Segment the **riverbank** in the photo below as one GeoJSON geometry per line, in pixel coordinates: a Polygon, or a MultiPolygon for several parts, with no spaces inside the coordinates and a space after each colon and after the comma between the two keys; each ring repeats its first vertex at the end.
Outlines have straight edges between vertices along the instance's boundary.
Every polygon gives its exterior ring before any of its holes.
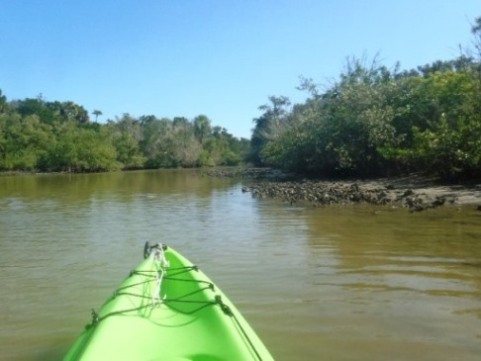
{"type": "Polygon", "coordinates": [[[360,203],[406,208],[411,212],[417,212],[446,205],[471,206],[481,211],[481,183],[463,184],[446,184],[437,179],[415,175],[393,178],[383,178],[367,180],[330,180],[297,178],[291,174],[284,174],[277,170],[262,168],[241,168],[237,169],[226,169],[210,170],[207,175],[217,177],[230,177],[239,176],[253,181],[242,188],[243,193],[251,193],[254,198],[270,198],[279,199],[289,204],[306,203],[316,206],[333,205],[346,205],[360,203]]]}
{"type": "MultiPolygon", "coordinates": [[[[266,168],[238,167],[220,167],[218,168],[199,168],[197,175],[219,178],[240,178],[244,180],[243,192],[249,193],[256,198],[272,198],[281,200],[288,204],[306,204],[314,206],[345,205],[360,203],[406,208],[411,212],[416,212],[447,205],[473,207],[481,212],[481,180],[462,184],[449,184],[438,179],[413,174],[405,177],[368,179],[346,179],[340,180],[308,179],[274,169],[266,168]]],[[[47,173],[19,172],[1,172],[0,176],[11,176],[28,174],[32,175],[47,174],[47,173]]]]}

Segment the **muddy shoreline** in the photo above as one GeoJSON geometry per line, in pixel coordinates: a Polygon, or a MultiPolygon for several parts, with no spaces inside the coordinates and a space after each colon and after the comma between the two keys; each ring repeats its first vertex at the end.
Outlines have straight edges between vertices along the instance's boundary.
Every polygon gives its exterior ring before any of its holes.
{"type": "Polygon", "coordinates": [[[437,179],[424,177],[419,175],[412,175],[405,177],[372,179],[366,180],[351,179],[347,180],[302,179],[291,174],[285,174],[277,170],[262,168],[238,168],[234,169],[212,169],[207,174],[212,177],[241,177],[247,180],[242,190],[256,198],[272,198],[281,200],[289,204],[306,203],[314,206],[337,205],[345,205],[361,203],[405,208],[412,212],[418,212],[447,205],[468,206],[481,211],[481,181],[468,184],[446,184],[437,179]]]}

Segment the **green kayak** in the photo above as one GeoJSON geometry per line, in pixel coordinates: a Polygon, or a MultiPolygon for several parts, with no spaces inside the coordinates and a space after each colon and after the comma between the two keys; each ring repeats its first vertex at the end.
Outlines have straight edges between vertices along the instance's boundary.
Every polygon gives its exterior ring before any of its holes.
{"type": "Polygon", "coordinates": [[[236,308],[225,295],[203,272],[172,248],[160,244],[153,246],[146,245],[144,252],[145,258],[97,312],[92,311],[92,320],[65,356],[65,361],[76,360],[90,361],[95,360],[127,360],[131,361],[178,360],[211,361],[220,360],[274,360],[269,352],[253,330],[236,308]]]}

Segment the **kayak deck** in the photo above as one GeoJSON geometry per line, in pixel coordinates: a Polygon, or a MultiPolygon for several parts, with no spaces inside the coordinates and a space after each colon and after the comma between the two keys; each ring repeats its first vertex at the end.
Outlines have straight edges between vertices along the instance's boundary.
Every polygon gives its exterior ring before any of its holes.
{"type": "Polygon", "coordinates": [[[92,321],[67,354],[65,360],[191,360],[197,361],[236,360],[273,360],[265,346],[232,303],[202,271],[173,249],[161,245],[152,247],[150,254],[129,276],[99,310],[98,314],[94,313],[92,321]]]}

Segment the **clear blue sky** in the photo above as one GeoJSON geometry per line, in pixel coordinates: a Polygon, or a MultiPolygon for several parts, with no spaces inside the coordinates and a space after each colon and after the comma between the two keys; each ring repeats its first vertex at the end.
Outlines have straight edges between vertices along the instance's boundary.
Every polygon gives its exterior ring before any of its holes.
{"type": "Polygon", "coordinates": [[[306,95],[296,89],[301,75],[322,84],[336,79],[343,70],[346,58],[352,56],[371,59],[378,53],[381,63],[391,68],[399,60],[402,69],[409,69],[438,60],[450,60],[460,55],[458,45],[468,46],[472,39],[470,28],[474,18],[481,16],[481,0],[475,0],[244,0],[3,0],[0,9],[0,88],[9,100],[35,97],[41,94],[48,101],[73,101],[83,106],[90,112],[97,109],[104,113],[100,120],[113,119],[127,112],[135,116],[154,114],[158,117],[186,116],[190,119],[200,114],[208,115],[214,125],[220,125],[236,136],[250,137],[254,118],[259,116],[258,106],[266,103],[269,95],[286,95],[294,102],[301,102],[306,95]]]}

